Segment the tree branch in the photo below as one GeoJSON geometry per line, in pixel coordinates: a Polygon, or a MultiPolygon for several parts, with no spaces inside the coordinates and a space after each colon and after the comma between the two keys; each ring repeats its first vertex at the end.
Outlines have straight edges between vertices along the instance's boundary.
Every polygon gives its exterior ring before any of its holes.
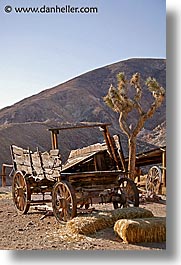
{"type": "Polygon", "coordinates": [[[126,121],[127,117],[128,114],[121,112],[123,113],[120,113],[119,121],[120,127],[122,130],[127,136],[129,138],[131,134],[131,130],[130,130],[129,126],[126,121]]]}

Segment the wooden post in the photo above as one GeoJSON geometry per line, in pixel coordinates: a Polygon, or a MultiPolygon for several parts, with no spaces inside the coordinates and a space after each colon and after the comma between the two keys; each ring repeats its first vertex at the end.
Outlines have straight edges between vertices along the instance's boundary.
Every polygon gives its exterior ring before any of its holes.
{"type": "Polygon", "coordinates": [[[52,149],[54,149],[54,133],[55,132],[51,131],[51,137],[52,149]]]}
{"type": "Polygon", "coordinates": [[[104,138],[106,142],[107,146],[111,156],[115,163],[117,168],[120,169],[122,169],[121,161],[119,161],[120,159],[118,157],[117,148],[115,146],[115,142],[113,142],[114,140],[111,136],[108,130],[107,126],[101,126],[102,131],[103,129],[104,138]]]}
{"type": "Polygon", "coordinates": [[[114,141],[117,141],[117,146],[118,144],[117,149],[122,166],[124,172],[125,170],[126,172],[126,165],[124,156],[122,147],[120,139],[120,135],[117,135],[113,136],[114,141]]]}
{"type": "Polygon", "coordinates": [[[162,149],[162,179],[163,187],[166,187],[166,150],[162,149]]]}
{"type": "Polygon", "coordinates": [[[108,150],[110,154],[112,159],[114,160],[114,158],[111,147],[109,140],[108,135],[107,127],[105,126],[101,126],[101,131],[103,131],[103,135],[107,146],[108,148],[108,150]]]}
{"type": "Polygon", "coordinates": [[[52,130],[51,133],[52,145],[52,149],[58,149],[58,139],[57,134],[60,132],[57,130],[52,130]]]}
{"type": "Polygon", "coordinates": [[[6,167],[3,163],[2,168],[2,187],[6,187],[6,167]]]}
{"type": "Polygon", "coordinates": [[[13,169],[13,165],[6,164],[2,164],[2,187],[6,187],[6,183],[7,185],[6,180],[6,175],[7,177],[6,170],[7,168],[11,168],[11,171],[13,169]]]}

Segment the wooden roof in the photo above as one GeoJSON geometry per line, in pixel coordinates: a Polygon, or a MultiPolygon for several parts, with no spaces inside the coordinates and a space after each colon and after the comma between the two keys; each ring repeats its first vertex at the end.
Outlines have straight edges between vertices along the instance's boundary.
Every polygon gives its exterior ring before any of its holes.
{"type": "Polygon", "coordinates": [[[96,154],[103,151],[107,150],[107,145],[104,143],[101,144],[99,143],[92,145],[79,149],[73,150],[71,151],[67,161],[62,167],[62,171],[64,171],[68,169],[73,167],[74,166],[84,162],[90,159],[96,154]]]}
{"type": "MultiPolygon", "coordinates": [[[[162,153],[165,152],[166,152],[166,146],[161,146],[163,147],[159,147],[155,149],[149,150],[150,151],[140,153],[136,155],[136,166],[138,167],[145,166],[153,164],[158,164],[162,163],[162,153]]],[[[128,160],[127,158],[126,160],[128,160]]]]}
{"type": "MultiPolygon", "coordinates": [[[[107,150],[107,146],[106,143],[98,143],[93,145],[92,145],[79,149],[73,150],[71,151],[67,161],[63,166],[63,167],[62,171],[66,170],[74,166],[84,162],[90,159],[96,154],[100,152],[105,151],[107,150]]],[[[145,152],[138,153],[136,156],[136,165],[137,167],[141,167],[154,164],[161,164],[162,162],[162,153],[166,151],[166,146],[162,146],[145,152]]],[[[125,160],[126,164],[128,161],[128,156],[125,160]]]]}

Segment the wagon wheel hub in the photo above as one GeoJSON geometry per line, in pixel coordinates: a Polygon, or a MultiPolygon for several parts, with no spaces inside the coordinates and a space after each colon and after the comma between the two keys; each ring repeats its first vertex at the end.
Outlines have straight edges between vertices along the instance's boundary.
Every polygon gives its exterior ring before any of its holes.
{"type": "Polygon", "coordinates": [[[24,193],[24,191],[23,187],[18,187],[17,190],[17,196],[18,196],[22,197],[24,193]]]}
{"type": "Polygon", "coordinates": [[[60,201],[61,208],[66,209],[68,208],[68,203],[66,199],[64,198],[63,197],[60,201]]]}

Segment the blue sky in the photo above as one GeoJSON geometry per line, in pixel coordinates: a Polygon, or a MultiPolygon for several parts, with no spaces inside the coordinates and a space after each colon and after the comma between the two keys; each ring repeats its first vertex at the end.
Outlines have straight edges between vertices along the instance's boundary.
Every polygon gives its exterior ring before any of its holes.
{"type": "Polygon", "coordinates": [[[0,90],[0,108],[10,105],[24,98],[61,83],[88,71],[125,59],[135,57],[141,57],[166,58],[166,0],[0,0],[0,90]],[[61,7],[67,5],[78,7],[98,7],[98,14],[31,14],[19,14],[14,12],[6,13],[3,8],[8,5],[14,7],[40,7],[44,5],[51,7],[56,5],[61,7]]]}

